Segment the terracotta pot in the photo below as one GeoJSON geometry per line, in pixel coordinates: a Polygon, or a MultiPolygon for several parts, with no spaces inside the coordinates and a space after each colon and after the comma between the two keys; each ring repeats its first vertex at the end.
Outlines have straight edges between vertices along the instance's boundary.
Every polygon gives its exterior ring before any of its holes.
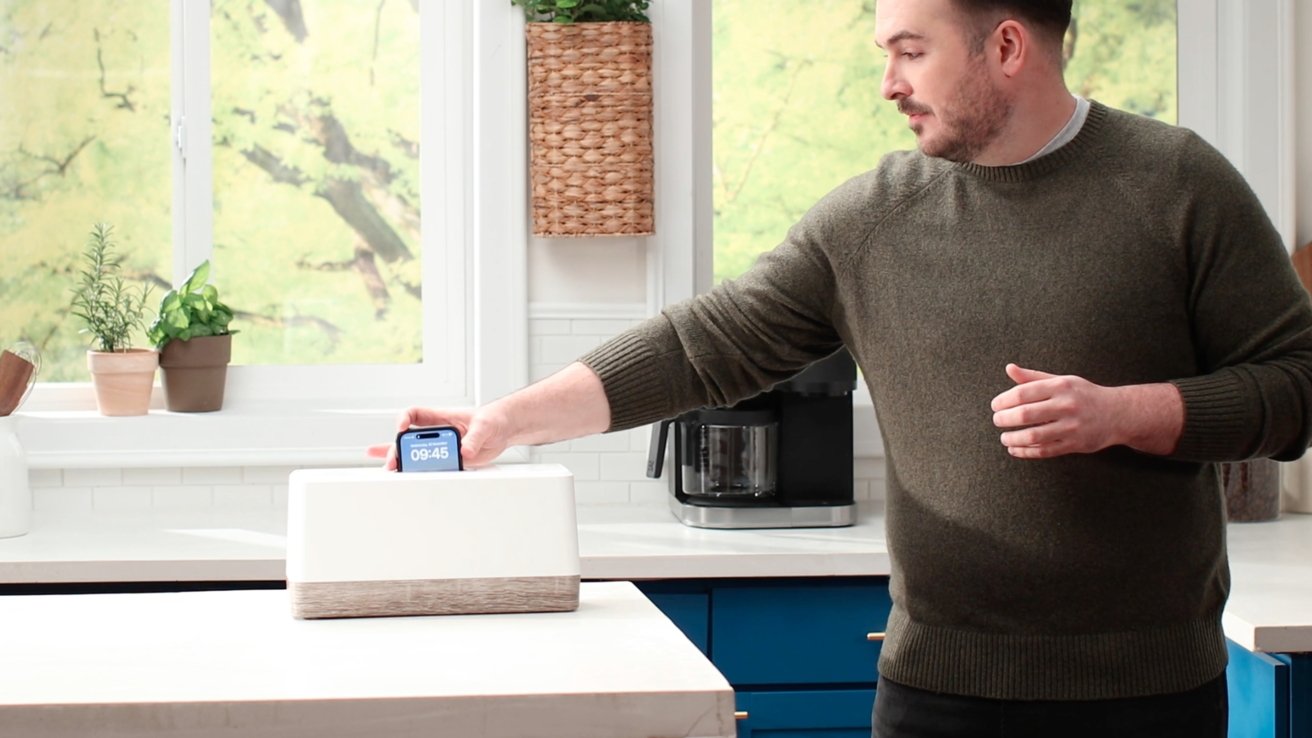
{"type": "Polygon", "coordinates": [[[187,340],[170,340],[161,351],[160,363],[167,410],[175,412],[207,412],[222,409],[226,383],[226,371],[231,355],[231,335],[197,337],[187,340]]]}
{"type": "Polygon", "coordinates": [[[153,350],[139,349],[130,349],[123,352],[110,352],[88,351],[87,358],[92,377],[99,413],[108,416],[130,416],[147,414],[150,403],[155,371],[159,361],[159,353],[153,350]]]}

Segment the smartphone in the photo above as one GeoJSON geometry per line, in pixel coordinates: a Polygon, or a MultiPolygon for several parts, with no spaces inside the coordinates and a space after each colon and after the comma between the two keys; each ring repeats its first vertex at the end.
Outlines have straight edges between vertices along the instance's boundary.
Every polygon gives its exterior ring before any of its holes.
{"type": "Polygon", "coordinates": [[[460,434],[454,427],[446,426],[413,428],[400,432],[397,436],[397,472],[459,471],[463,468],[460,449],[460,434]]]}

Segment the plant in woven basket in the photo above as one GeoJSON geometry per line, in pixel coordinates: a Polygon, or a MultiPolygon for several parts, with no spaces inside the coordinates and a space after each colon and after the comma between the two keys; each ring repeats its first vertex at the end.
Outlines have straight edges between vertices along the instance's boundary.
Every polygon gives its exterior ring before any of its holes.
{"type": "Polygon", "coordinates": [[[513,4],[523,7],[530,21],[526,25],[530,159],[530,204],[533,235],[546,237],[613,236],[651,235],[654,231],[651,68],[652,28],[645,12],[650,0],[512,0],[513,4]]]}
{"type": "Polygon", "coordinates": [[[511,0],[512,4],[523,8],[529,22],[552,22],[562,24],[570,24],[578,22],[650,22],[645,13],[651,0],[511,0]]]}

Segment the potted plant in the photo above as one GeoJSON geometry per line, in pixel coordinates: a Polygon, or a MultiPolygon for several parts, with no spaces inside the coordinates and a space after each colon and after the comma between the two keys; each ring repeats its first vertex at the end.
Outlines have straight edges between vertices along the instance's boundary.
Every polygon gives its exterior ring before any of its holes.
{"type": "Polygon", "coordinates": [[[226,370],[231,358],[231,331],[228,327],[234,316],[233,311],[219,299],[217,288],[209,283],[210,263],[206,260],[196,267],[185,282],[162,298],[157,317],[147,332],[147,337],[159,351],[167,410],[178,412],[205,412],[218,410],[222,407],[226,382],[226,370]]]}
{"type": "Polygon", "coordinates": [[[94,341],[93,348],[88,350],[88,367],[91,373],[99,413],[109,416],[145,415],[148,411],[159,354],[154,350],[131,348],[132,332],[143,329],[150,285],[142,284],[135,290],[125,284],[122,275],[122,260],[112,239],[112,225],[98,223],[93,226],[87,246],[83,254],[84,266],[71,300],[72,314],[82,319],[86,326],[79,332],[92,334],[94,341]]]}
{"type": "Polygon", "coordinates": [[[652,48],[651,25],[646,13],[650,0],[510,0],[526,12],[532,228],[534,235],[554,237],[569,236],[651,235],[654,231],[651,62],[652,48]]]}

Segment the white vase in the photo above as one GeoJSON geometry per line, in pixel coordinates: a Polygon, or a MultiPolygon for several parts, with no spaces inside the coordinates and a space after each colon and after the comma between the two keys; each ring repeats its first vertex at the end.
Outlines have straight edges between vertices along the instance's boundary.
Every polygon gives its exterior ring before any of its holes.
{"type": "Polygon", "coordinates": [[[29,532],[31,521],[32,500],[26,456],[17,436],[17,419],[13,416],[0,416],[0,538],[21,536],[29,532]]]}

